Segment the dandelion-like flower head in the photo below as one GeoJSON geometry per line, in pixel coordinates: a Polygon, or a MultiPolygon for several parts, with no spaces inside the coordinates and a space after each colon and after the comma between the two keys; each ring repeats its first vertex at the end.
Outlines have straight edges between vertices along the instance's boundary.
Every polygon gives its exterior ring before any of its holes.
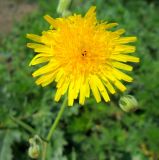
{"type": "Polygon", "coordinates": [[[122,91],[126,91],[126,87],[120,82],[123,81],[131,82],[132,78],[120,70],[132,71],[132,66],[124,63],[129,62],[139,62],[139,58],[129,55],[129,53],[133,53],[135,51],[135,47],[127,44],[127,43],[136,41],[136,37],[120,37],[125,31],[124,29],[120,29],[115,31],[108,30],[118,24],[116,23],[99,22],[96,18],[95,7],[91,7],[88,11],[84,17],[75,14],[66,18],[58,18],[54,19],[47,15],[44,17],[46,20],[53,28],[47,31],[42,32],[42,36],[38,36],[33,34],[28,34],[27,37],[32,40],[38,43],[28,43],[27,46],[34,49],[37,53],[30,63],[30,65],[36,65],[45,62],[45,65],[33,73],[33,77],[38,77],[35,84],[45,86],[55,81],[57,90],[55,96],[55,101],[59,101],[62,95],[68,93],[68,105],[71,106],[73,105],[75,99],[79,98],[79,102],[82,106],[85,102],[85,98],[90,97],[90,92],[91,90],[97,102],[101,102],[101,96],[106,102],[110,101],[108,93],[115,94],[115,87],[122,91]]]}

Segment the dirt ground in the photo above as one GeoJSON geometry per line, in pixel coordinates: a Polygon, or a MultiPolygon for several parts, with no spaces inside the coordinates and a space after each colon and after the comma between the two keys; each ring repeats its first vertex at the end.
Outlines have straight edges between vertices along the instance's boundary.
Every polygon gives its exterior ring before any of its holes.
{"type": "Polygon", "coordinates": [[[20,21],[23,17],[25,15],[31,12],[38,8],[37,7],[36,3],[30,3],[25,0],[0,0],[0,35],[7,35],[12,29],[13,25],[15,21],[20,21]]]}

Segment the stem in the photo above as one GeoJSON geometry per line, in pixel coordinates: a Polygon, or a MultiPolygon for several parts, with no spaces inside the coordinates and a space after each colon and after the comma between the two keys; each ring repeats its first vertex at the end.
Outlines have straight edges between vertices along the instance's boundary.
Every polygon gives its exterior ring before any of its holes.
{"type": "Polygon", "coordinates": [[[42,160],[45,160],[46,159],[46,155],[47,147],[48,143],[44,142],[43,142],[42,155],[42,160]]]}
{"type": "MultiPolygon", "coordinates": [[[[66,106],[67,98],[67,96],[66,96],[60,108],[60,111],[59,111],[57,116],[50,129],[46,139],[48,142],[50,141],[53,134],[56,128],[56,126],[57,126],[62,115],[66,106]]],[[[43,146],[42,159],[43,160],[47,159],[46,158],[46,154],[47,148],[48,143],[44,142],[43,146]]]]}
{"type": "MultiPolygon", "coordinates": [[[[18,124],[20,126],[32,134],[32,135],[36,135],[37,133],[36,133],[36,130],[31,127],[32,127],[18,118],[18,119],[12,116],[10,116],[11,120],[18,124]]],[[[47,140],[41,136],[39,135],[40,138],[45,142],[47,142],[47,140]]],[[[0,127],[0,129],[12,129],[12,128],[2,128],[0,127]]],[[[14,128],[13,128],[14,129],[14,128]]]]}
{"type": "Polygon", "coordinates": [[[33,128],[24,122],[12,116],[10,116],[11,119],[19,125],[28,131],[32,134],[35,134],[36,132],[33,128]]]}

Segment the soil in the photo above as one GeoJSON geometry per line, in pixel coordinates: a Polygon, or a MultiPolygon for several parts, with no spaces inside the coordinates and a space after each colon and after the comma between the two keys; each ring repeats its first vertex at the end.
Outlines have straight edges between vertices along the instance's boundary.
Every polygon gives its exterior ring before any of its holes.
{"type": "Polygon", "coordinates": [[[27,14],[34,11],[36,8],[37,10],[37,4],[35,3],[29,3],[28,1],[24,0],[0,0],[0,35],[7,35],[12,29],[13,25],[15,21],[19,21],[27,14]]]}

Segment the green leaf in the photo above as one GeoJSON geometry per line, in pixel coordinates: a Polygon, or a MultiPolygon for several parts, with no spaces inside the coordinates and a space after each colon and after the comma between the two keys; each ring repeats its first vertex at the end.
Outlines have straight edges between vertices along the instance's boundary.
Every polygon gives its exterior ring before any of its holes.
{"type": "Polygon", "coordinates": [[[0,160],[12,160],[13,157],[12,152],[11,146],[15,140],[16,141],[19,140],[20,136],[20,134],[18,132],[14,131],[13,132],[9,130],[5,131],[0,131],[0,160]]]}

